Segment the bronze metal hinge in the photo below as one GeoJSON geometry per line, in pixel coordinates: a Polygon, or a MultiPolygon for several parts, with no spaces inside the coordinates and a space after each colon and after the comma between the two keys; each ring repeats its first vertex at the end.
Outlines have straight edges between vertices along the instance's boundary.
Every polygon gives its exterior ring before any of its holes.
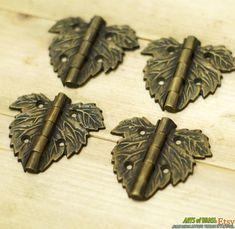
{"type": "Polygon", "coordinates": [[[112,161],[114,165],[114,171],[117,175],[118,181],[122,182],[129,196],[130,197],[137,200],[145,200],[149,198],[159,189],[164,189],[170,182],[174,185],[178,184],[181,180],[183,183],[192,172],[195,164],[195,159],[202,159],[212,156],[208,139],[200,130],[192,130],[184,129],[176,130],[176,125],[171,119],[163,117],[155,126],[145,118],[133,118],[122,121],[117,127],[112,130],[112,134],[124,136],[124,138],[119,141],[112,152],[113,156],[112,161]]]}
{"type": "Polygon", "coordinates": [[[144,78],[146,81],[146,88],[150,90],[150,95],[155,98],[155,101],[159,103],[162,109],[171,112],[176,112],[185,108],[189,102],[196,100],[199,95],[202,95],[204,98],[210,94],[214,93],[217,87],[221,85],[222,72],[229,72],[235,70],[235,60],[230,51],[223,46],[206,46],[202,47],[200,42],[195,36],[189,36],[184,41],[182,45],[172,38],[164,38],[151,42],[141,53],[145,55],[151,55],[154,57],[148,61],[146,66],[144,69],[144,78]]]}
{"type": "Polygon", "coordinates": [[[64,93],[59,93],[52,102],[42,94],[32,94],[19,97],[9,108],[22,111],[16,116],[15,120],[11,123],[10,128],[11,146],[18,157],[18,159],[22,164],[25,171],[33,173],[37,173],[43,171],[54,161],[56,161],[64,155],[68,157],[72,156],[74,153],[78,153],[86,142],[89,134],[88,130],[98,130],[104,128],[102,113],[102,111],[93,104],[85,104],[79,103],[75,104],[71,104],[71,100],[64,93]]]}
{"type": "Polygon", "coordinates": [[[50,32],[59,34],[53,41],[49,48],[50,52],[51,62],[62,81],[63,84],[69,87],[78,87],[82,85],[92,77],[98,74],[102,70],[107,72],[116,68],[123,58],[124,50],[130,50],[139,47],[135,33],[129,26],[107,26],[104,20],[100,16],[96,16],[91,19],[90,23],[86,23],[80,17],[62,19],[55,24],[50,30],[50,32]]]}

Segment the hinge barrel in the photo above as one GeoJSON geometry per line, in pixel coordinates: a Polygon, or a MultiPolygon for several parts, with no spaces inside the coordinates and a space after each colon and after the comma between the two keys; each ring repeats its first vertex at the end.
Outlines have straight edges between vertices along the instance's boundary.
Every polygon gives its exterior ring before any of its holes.
{"type": "Polygon", "coordinates": [[[81,70],[84,63],[86,59],[95,40],[102,25],[106,24],[102,18],[103,17],[95,16],[91,21],[89,26],[83,38],[83,40],[80,46],[77,54],[75,54],[73,58],[64,83],[66,86],[73,87],[77,87],[77,79],[78,75],[81,70]]]}
{"type": "Polygon", "coordinates": [[[200,41],[196,38],[193,36],[188,36],[184,41],[181,53],[179,58],[177,67],[170,85],[168,89],[168,92],[167,97],[164,104],[164,109],[170,112],[176,112],[177,110],[177,106],[182,88],[184,84],[185,79],[186,79],[189,68],[190,68],[194,53],[199,45],[200,45],[200,41]]]}
{"type": "Polygon", "coordinates": [[[71,101],[65,94],[61,93],[59,93],[55,98],[50,109],[49,109],[44,121],[44,124],[38,137],[33,145],[32,150],[26,165],[25,170],[26,171],[32,172],[34,173],[38,172],[38,167],[40,160],[40,159],[51,136],[54,129],[54,127],[66,103],[71,102],[71,101]]]}
{"type": "Polygon", "coordinates": [[[156,130],[152,141],[150,144],[148,149],[142,166],[133,187],[131,192],[130,195],[133,199],[143,199],[145,195],[145,190],[148,184],[150,178],[155,167],[158,158],[164,145],[166,139],[171,130],[176,128],[176,125],[171,119],[167,118],[162,118],[157,124],[156,130]]]}

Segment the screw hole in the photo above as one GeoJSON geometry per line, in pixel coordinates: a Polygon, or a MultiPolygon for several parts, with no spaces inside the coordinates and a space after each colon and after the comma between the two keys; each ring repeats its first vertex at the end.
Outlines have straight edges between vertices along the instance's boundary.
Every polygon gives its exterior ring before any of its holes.
{"type": "Polygon", "coordinates": [[[168,165],[164,163],[161,167],[161,169],[163,173],[164,174],[168,174],[170,171],[168,165]]]}
{"type": "Polygon", "coordinates": [[[79,26],[78,25],[74,25],[73,28],[73,29],[75,32],[79,32],[80,30],[79,26]]]}
{"type": "Polygon", "coordinates": [[[132,170],[133,166],[132,162],[129,161],[125,163],[125,166],[126,170],[132,170]]]}
{"type": "Polygon", "coordinates": [[[194,81],[195,85],[197,86],[201,86],[202,84],[202,80],[200,78],[196,78],[194,81]]]}
{"type": "Polygon", "coordinates": [[[64,146],[64,142],[62,142],[58,144],[60,145],[58,146],[63,147],[64,146]]]}
{"type": "Polygon", "coordinates": [[[163,171],[164,175],[165,174],[169,173],[169,169],[168,168],[164,168],[163,171]]]}
{"type": "Polygon", "coordinates": [[[99,63],[103,63],[103,59],[102,56],[97,56],[96,58],[96,62],[99,63]]]}
{"type": "Polygon", "coordinates": [[[163,78],[159,78],[157,82],[159,84],[157,85],[163,86],[165,84],[165,80],[163,78]]]}
{"type": "Polygon", "coordinates": [[[174,141],[176,145],[181,145],[182,143],[182,141],[180,137],[176,137],[175,136],[174,141]]]}
{"type": "Polygon", "coordinates": [[[212,57],[212,54],[208,52],[207,52],[205,53],[204,54],[204,58],[208,60],[212,57]]]}
{"type": "Polygon", "coordinates": [[[65,145],[65,143],[63,139],[59,139],[57,142],[58,146],[60,147],[64,147],[65,145]]]}
{"type": "Polygon", "coordinates": [[[72,118],[76,118],[77,116],[77,114],[76,113],[72,113],[71,116],[72,118]]]}
{"type": "Polygon", "coordinates": [[[22,142],[25,142],[23,143],[28,144],[30,140],[30,137],[28,135],[24,135],[22,138],[22,142]]]}
{"type": "Polygon", "coordinates": [[[175,47],[171,46],[167,48],[168,53],[172,55],[175,51],[175,47]]]}
{"type": "Polygon", "coordinates": [[[42,108],[44,107],[44,103],[42,101],[38,101],[36,105],[37,107],[41,109],[42,108]]]}
{"type": "Polygon", "coordinates": [[[112,35],[113,34],[109,33],[107,35],[106,33],[105,39],[108,41],[112,41],[112,35]]]}
{"type": "Polygon", "coordinates": [[[68,60],[67,56],[63,55],[60,57],[61,62],[63,62],[64,63],[68,61],[68,60]]]}
{"type": "Polygon", "coordinates": [[[164,81],[159,81],[158,84],[162,86],[163,84],[164,86],[164,81]]]}
{"type": "Polygon", "coordinates": [[[175,142],[178,146],[179,145],[182,143],[180,140],[176,140],[175,142]]]}

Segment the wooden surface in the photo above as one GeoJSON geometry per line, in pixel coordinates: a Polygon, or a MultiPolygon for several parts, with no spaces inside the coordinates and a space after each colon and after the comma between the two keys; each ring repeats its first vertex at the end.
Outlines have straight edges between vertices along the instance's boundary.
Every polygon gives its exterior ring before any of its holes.
{"type": "Polygon", "coordinates": [[[4,229],[79,228],[156,228],[165,229],[182,222],[185,216],[195,216],[235,218],[235,89],[235,73],[225,74],[221,86],[213,96],[209,96],[205,101],[201,98],[181,112],[176,114],[163,113],[145,89],[142,70],[148,58],[140,55],[140,50],[148,44],[148,40],[172,36],[180,41],[189,34],[197,36],[203,44],[224,44],[235,53],[235,4],[233,0],[164,1],[122,0],[124,1],[86,0],[55,1],[51,0],[0,0],[0,7],[0,70],[1,74],[0,95],[0,228],[4,229]],[[128,199],[126,192],[117,181],[112,169],[110,153],[118,138],[109,134],[111,129],[120,121],[135,116],[144,116],[153,122],[163,116],[172,117],[179,128],[200,129],[209,137],[214,157],[197,163],[193,176],[189,177],[187,182],[174,187],[169,185],[164,191],[160,191],[147,202],[136,202],[128,199]],[[24,173],[9,147],[8,126],[16,113],[8,109],[9,104],[15,100],[18,96],[34,92],[41,92],[52,99],[60,91],[65,92],[75,102],[95,102],[103,111],[106,129],[92,134],[88,144],[81,153],[68,160],[64,158],[58,163],[54,163],[46,172],[36,175],[24,173]],[[49,64],[48,47],[54,35],[47,32],[57,19],[69,16],[81,16],[88,21],[94,14],[103,16],[109,24],[128,24],[134,28],[140,38],[141,49],[126,53],[123,64],[115,71],[107,75],[101,74],[87,83],[84,87],[77,89],[64,88],[49,64]]]}

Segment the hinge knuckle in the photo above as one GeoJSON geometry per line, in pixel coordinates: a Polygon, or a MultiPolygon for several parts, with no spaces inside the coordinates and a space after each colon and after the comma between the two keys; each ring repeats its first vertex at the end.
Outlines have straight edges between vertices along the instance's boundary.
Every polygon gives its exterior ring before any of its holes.
{"type": "Polygon", "coordinates": [[[90,48],[92,45],[92,43],[86,40],[83,40],[83,41],[79,49],[79,54],[85,57],[88,55],[90,48]]]}
{"type": "Polygon", "coordinates": [[[61,108],[60,107],[56,107],[54,106],[50,109],[49,110],[47,116],[45,120],[46,122],[49,121],[53,123],[54,123],[56,122],[59,115],[61,111],[61,108]]]}
{"type": "Polygon", "coordinates": [[[80,69],[72,67],[72,68],[69,69],[66,79],[64,83],[67,86],[73,88],[73,87],[77,87],[77,75],[79,74],[80,70],[80,69]]]}
{"type": "Polygon", "coordinates": [[[168,93],[164,104],[164,109],[170,112],[176,112],[180,94],[184,85],[184,81],[185,81],[194,56],[194,53],[199,45],[200,45],[200,41],[196,38],[192,36],[188,36],[184,41],[183,46],[182,44],[182,49],[175,72],[169,87],[168,89],[168,93]]]}
{"type": "Polygon", "coordinates": [[[184,38],[183,49],[189,49],[194,50],[200,45],[202,44],[200,42],[196,37],[192,36],[188,36],[185,40],[184,38]]]}
{"type": "Polygon", "coordinates": [[[40,136],[38,137],[36,142],[32,150],[33,151],[35,151],[39,153],[42,153],[45,147],[48,142],[48,137],[42,135],[38,135],[40,136]]]}
{"type": "Polygon", "coordinates": [[[95,16],[91,21],[82,40],[82,42],[77,53],[77,55],[76,53],[71,61],[70,66],[64,83],[66,86],[73,87],[77,87],[77,79],[85,61],[97,36],[101,26],[105,24],[105,22],[101,17],[97,16],[95,16]]]}
{"type": "Polygon", "coordinates": [[[136,181],[133,186],[130,196],[135,199],[143,199],[145,195],[145,190],[156,164],[158,158],[160,154],[166,140],[167,136],[170,132],[171,130],[176,128],[175,124],[171,119],[167,118],[162,118],[158,123],[152,140],[147,151],[143,164],[137,177],[136,181]]]}
{"type": "Polygon", "coordinates": [[[65,105],[67,102],[71,102],[69,98],[64,94],[63,93],[59,93],[55,98],[50,109],[49,110],[44,120],[44,123],[41,130],[32,147],[32,150],[26,165],[25,170],[31,172],[37,172],[38,170],[38,166],[40,162],[41,157],[53,132],[55,126],[65,105]]]}
{"type": "Polygon", "coordinates": [[[36,151],[32,151],[32,152],[25,168],[25,171],[33,173],[37,173],[38,171],[38,165],[41,157],[41,153],[40,153],[36,151]]]}

